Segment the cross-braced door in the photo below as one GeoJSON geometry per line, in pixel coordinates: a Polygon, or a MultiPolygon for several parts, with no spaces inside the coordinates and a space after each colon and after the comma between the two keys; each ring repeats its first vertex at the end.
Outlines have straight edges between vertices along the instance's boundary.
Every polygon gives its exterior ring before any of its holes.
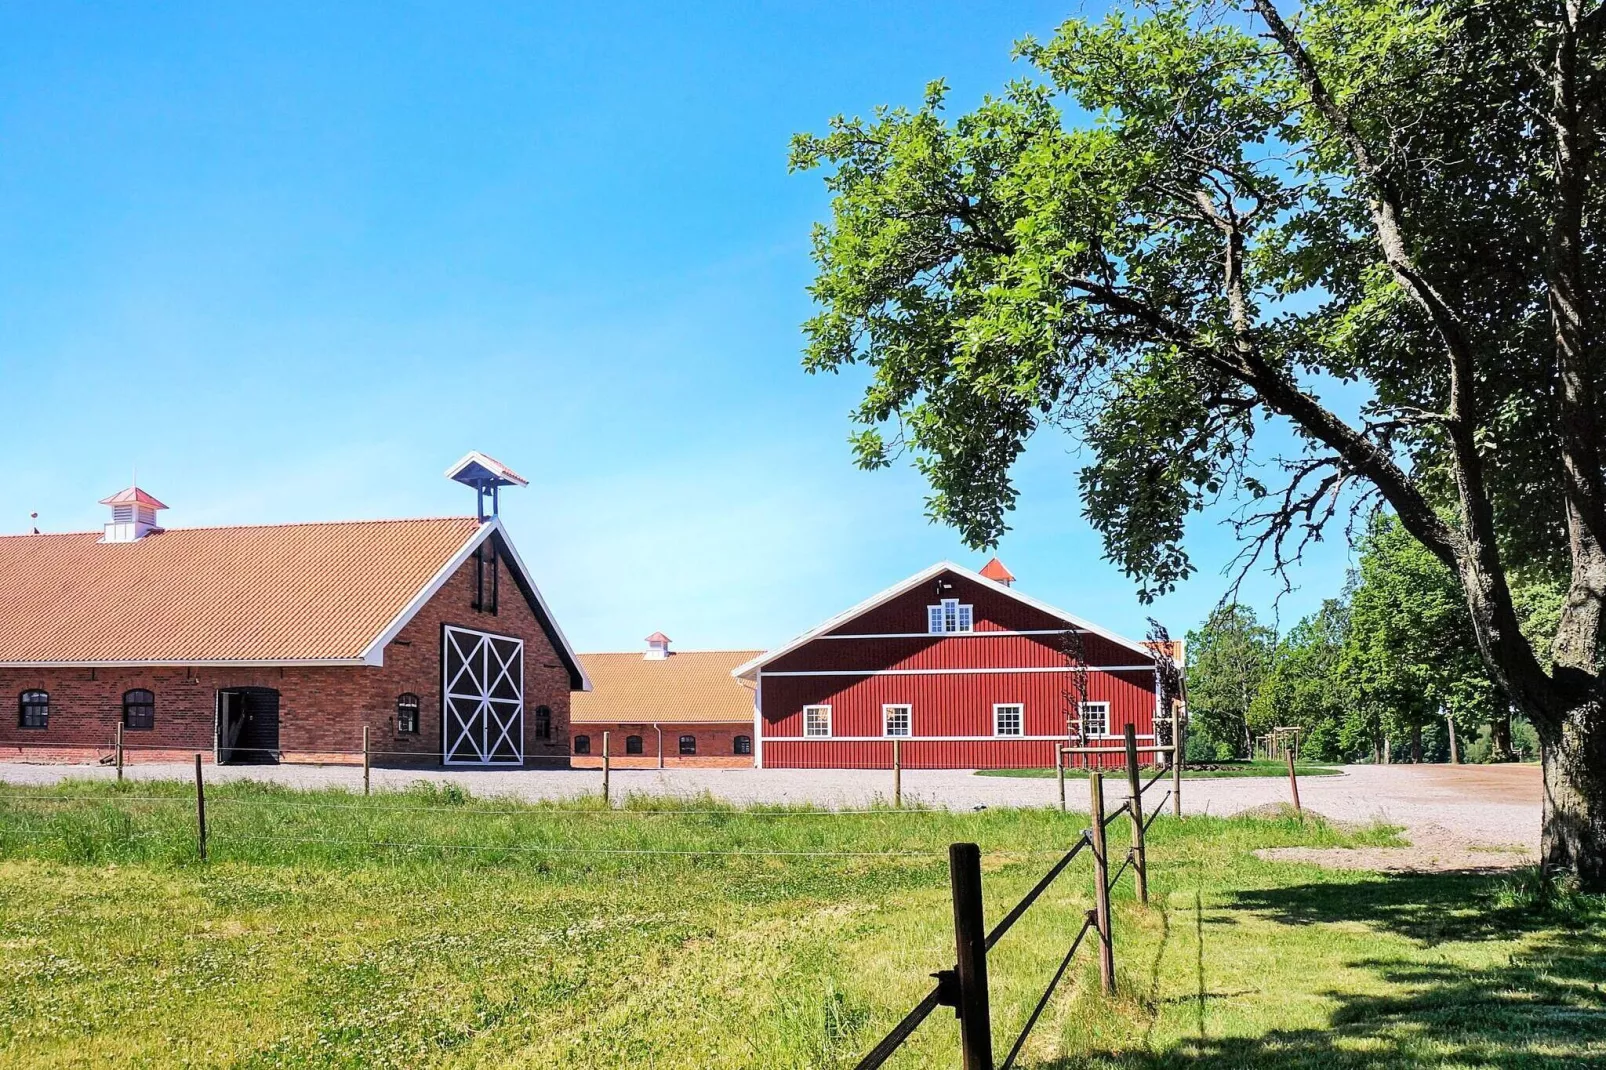
{"type": "Polygon", "coordinates": [[[442,634],[443,700],[443,763],[448,764],[523,764],[523,643],[520,639],[446,626],[442,634]]]}

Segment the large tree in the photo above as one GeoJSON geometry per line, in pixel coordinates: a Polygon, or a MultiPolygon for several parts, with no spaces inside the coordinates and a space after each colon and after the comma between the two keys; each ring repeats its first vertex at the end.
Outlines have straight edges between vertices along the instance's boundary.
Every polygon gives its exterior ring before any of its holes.
{"type": "Polygon", "coordinates": [[[1023,41],[1019,52],[1037,73],[952,120],[939,81],[916,109],[886,108],[794,142],[793,166],[827,168],[833,219],[816,231],[818,315],[807,323],[807,367],[818,372],[864,362],[873,370],[855,434],[859,463],[876,467],[906,448],[933,486],[929,509],[979,546],[997,540],[1016,495],[1009,470],[1031,434],[1045,424],[1068,428],[1090,451],[1080,484],[1087,517],[1145,595],[1169,589],[1194,569],[1183,543],[1187,516],[1224,493],[1244,503],[1237,517],[1249,557],[1284,566],[1332,519],[1379,501],[1458,579],[1488,672],[1539,731],[1545,768],[1543,860],[1606,890],[1606,489],[1600,449],[1601,113],[1606,91],[1606,5],[1600,0],[1309,0],[1293,22],[1267,0],[1225,5],[1166,0],[1102,22],[1068,21],[1049,42],[1023,41]],[[1562,569],[1569,587],[1547,661],[1520,630],[1509,576],[1528,566],[1562,569]],[[1261,442],[1271,421],[1290,429],[1275,464],[1261,442]],[[1333,385],[1358,380],[1370,393],[1357,413],[1333,385]]]}
{"type": "Polygon", "coordinates": [[[1250,607],[1229,604],[1215,609],[1200,628],[1188,633],[1185,643],[1189,714],[1189,751],[1204,758],[1223,759],[1251,756],[1252,744],[1248,713],[1269,670],[1276,641],[1272,630],[1259,623],[1250,607]]]}

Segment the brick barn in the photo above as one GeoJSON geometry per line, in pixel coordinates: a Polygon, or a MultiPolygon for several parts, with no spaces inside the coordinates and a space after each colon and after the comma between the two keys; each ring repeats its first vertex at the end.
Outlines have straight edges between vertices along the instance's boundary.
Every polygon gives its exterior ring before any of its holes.
{"type": "Polygon", "coordinates": [[[601,767],[604,731],[609,734],[609,763],[616,768],[751,767],[754,761],[753,686],[733,678],[732,670],[759,655],[761,651],[676,651],[661,631],[648,637],[644,652],[581,654],[580,661],[593,685],[590,691],[573,695],[572,764],[578,767],[601,767]]]}
{"type": "MultiPolygon", "coordinates": [[[[1144,744],[1153,741],[1161,687],[1154,653],[1146,646],[1019,592],[1009,571],[994,558],[980,573],[946,562],[929,567],[777,648],[738,667],[733,675],[754,685],[755,764],[765,768],[889,768],[894,738],[900,740],[902,764],[912,768],[1008,768],[1053,766],[1056,746],[1071,742],[1116,748],[1128,723],[1144,744]]],[[[1112,757],[1093,756],[1095,765],[1119,764],[1112,757]]]]}
{"type": "Polygon", "coordinates": [[[0,753],[12,759],[105,760],[121,724],[127,761],[202,753],[222,763],[359,761],[364,727],[384,761],[506,766],[567,763],[571,693],[589,686],[584,673],[495,511],[498,489],[526,482],[493,459],[472,452],[446,474],[479,492],[479,515],[447,518],[165,529],[155,522],[163,503],[136,487],[104,500],[113,513],[103,532],[0,537],[0,693],[16,703],[13,716],[0,720],[0,753]]]}

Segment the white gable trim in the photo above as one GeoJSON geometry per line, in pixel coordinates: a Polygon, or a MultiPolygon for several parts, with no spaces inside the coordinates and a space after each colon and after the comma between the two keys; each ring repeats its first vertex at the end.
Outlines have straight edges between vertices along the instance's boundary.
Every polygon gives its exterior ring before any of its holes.
{"type": "MultiPolygon", "coordinates": [[[[763,666],[822,636],[826,633],[934,578],[944,572],[950,572],[984,587],[1070,624],[1076,629],[1099,636],[1138,653],[1152,662],[1154,654],[1141,644],[1020,592],[1012,587],[989,579],[976,572],[947,560],[928,567],[845,611],[838,614],[780,647],[764,654],[732,670],[732,676],[746,677],[763,666]]],[[[942,638],[948,638],[950,633],[943,633],[942,638]]]]}
{"type": "Polygon", "coordinates": [[[383,653],[385,648],[459,569],[474,551],[493,534],[499,534],[508,551],[510,561],[533,594],[562,651],[580,674],[583,692],[592,690],[591,682],[583,666],[530,575],[499,518],[490,518],[472,533],[464,544],[372,642],[364,650],[360,663],[377,666],[383,665],[383,653]]]}

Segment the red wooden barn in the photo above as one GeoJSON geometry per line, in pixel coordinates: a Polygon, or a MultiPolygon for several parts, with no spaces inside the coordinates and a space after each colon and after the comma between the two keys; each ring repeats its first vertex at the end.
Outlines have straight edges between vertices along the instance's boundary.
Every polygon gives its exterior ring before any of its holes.
{"type": "Polygon", "coordinates": [[[900,740],[902,764],[914,768],[1009,768],[1053,766],[1056,748],[1069,740],[1113,748],[1110,760],[1095,756],[1095,764],[1114,765],[1125,725],[1133,724],[1142,743],[1153,741],[1160,687],[1155,657],[1148,647],[1015,590],[1010,573],[995,559],[979,573],[948,562],[933,565],[775,649],[738,667],[732,674],[754,684],[755,765],[772,768],[888,768],[894,739],[900,740]]]}

